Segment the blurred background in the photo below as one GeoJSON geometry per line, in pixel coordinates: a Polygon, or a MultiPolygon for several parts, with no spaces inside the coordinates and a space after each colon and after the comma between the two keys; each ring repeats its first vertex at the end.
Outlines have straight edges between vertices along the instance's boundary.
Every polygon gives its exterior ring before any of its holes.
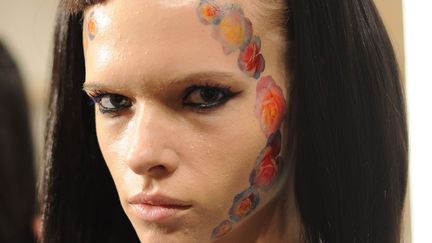
{"type": "MultiPolygon", "coordinates": [[[[430,36],[431,32],[427,33],[426,28],[420,28],[428,19],[427,9],[432,9],[431,1],[413,0],[375,0],[377,6],[389,31],[400,65],[402,74],[406,81],[410,122],[411,161],[409,198],[405,212],[404,241],[416,243],[431,242],[426,221],[432,217],[429,207],[432,203],[428,185],[432,185],[432,182],[429,175],[431,166],[424,162],[432,162],[431,156],[426,145],[431,143],[425,139],[432,137],[430,130],[431,116],[424,110],[432,110],[427,104],[432,105],[429,93],[431,85],[427,81],[426,64],[432,56],[429,49],[432,41],[430,36]],[[425,62],[419,61],[418,55],[425,56],[425,62]]],[[[34,154],[36,171],[40,168],[46,110],[51,66],[52,39],[55,17],[55,11],[59,0],[0,0],[0,40],[8,49],[15,61],[20,71],[28,101],[28,107],[30,111],[32,133],[35,147],[34,154]]]]}

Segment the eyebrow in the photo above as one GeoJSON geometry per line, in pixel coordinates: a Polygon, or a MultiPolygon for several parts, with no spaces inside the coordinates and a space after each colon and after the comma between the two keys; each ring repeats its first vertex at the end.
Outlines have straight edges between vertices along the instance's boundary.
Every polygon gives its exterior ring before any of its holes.
{"type": "MultiPolygon", "coordinates": [[[[165,87],[175,85],[179,85],[193,81],[203,82],[207,81],[216,80],[229,80],[233,82],[238,79],[234,73],[226,72],[210,71],[206,71],[208,72],[203,72],[191,73],[184,75],[174,77],[170,77],[165,80],[160,82],[165,87]]],[[[111,85],[104,82],[88,81],[90,82],[84,82],[82,90],[86,91],[97,90],[127,90],[127,86],[123,84],[125,83],[120,84],[116,84],[115,87],[111,85]]]]}

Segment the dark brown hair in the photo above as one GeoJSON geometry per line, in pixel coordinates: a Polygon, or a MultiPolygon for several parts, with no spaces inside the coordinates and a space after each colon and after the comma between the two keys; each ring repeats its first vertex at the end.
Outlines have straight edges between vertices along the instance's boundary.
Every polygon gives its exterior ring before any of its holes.
{"type": "MultiPolygon", "coordinates": [[[[302,239],[309,243],[362,242],[378,242],[395,243],[400,241],[401,218],[406,188],[407,174],[407,132],[404,97],[395,56],[386,31],[372,0],[286,0],[287,10],[283,21],[290,47],[286,54],[287,72],[291,74],[289,82],[288,139],[289,143],[286,149],[295,165],[295,196],[302,226],[302,239]]],[[[122,211],[112,179],[103,161],[96,139],[93,108],[87,105],[87,99],[81,89],[85,74],[82,47],[81,21],[83,9],[98,1],[65,0],[60,6],[58,14],[54,52],[54,63],[46,148],[46,166],[44,188],[45,199],[44,212],[44,242],[137,242],[136,234],[122,211]]]]}
{"type": "Polygon", "coordinates": [[[35,237],[32,228],[32,223],[35,216],[36,200],[36,196],[35,192],[36,186],[33,153],[33,148],[28,111],[27,102],[24,90],[24,84],[16,64],[4,45],[0,42],[0,152],[0,242],[17,243],[28,243],[35,242],[35,237]]]}

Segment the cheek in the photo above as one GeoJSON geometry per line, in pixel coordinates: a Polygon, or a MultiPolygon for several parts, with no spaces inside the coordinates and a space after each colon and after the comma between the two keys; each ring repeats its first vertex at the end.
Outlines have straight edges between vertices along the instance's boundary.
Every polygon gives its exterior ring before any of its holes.
{"type": "Polygon", "coordinates": [[[190,188],[194,192],[194,196],[200,206],[199,213],[202,217],[202,224],[210,225],[211,231],[222,220],[228,216],[228,210],[232,205],[234,197],[241,191],[249,186],[249,178],[257,157],[260,151],[265,144],[266,140],[260,129],[259,123],[254,116],[252,103],[249,108],[241,111],[237,111],[236,115],[227,116],[233,118],[228,120],[222,120],[212,127],[196,134],[196,138],[191,141],[189,153],[185,157],[183,164],[179,169],[178,175],[182,177],[185,188],[190,188]]]}
{"type": "Polygon", "coordinates": [[[97,114],[96,117],[96,131],[98,143],[105,162],[107,166],[114,181],[116,187],[119,194],[122,194],[123,190],[123,184],[124,178],[127,174],[128,169],[126,164],[122,163],[122,159],[127,151],[128,143],[126,136],[122,136],[123,129],[114,123],[108,121],[97,114]]]}

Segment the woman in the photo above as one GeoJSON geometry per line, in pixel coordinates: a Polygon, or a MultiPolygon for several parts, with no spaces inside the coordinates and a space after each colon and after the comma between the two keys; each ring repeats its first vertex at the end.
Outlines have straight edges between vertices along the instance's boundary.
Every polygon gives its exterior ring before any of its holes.
{"type": "Polygon", "coordinates": [[[400,238],[401,216],[405,194],[407,166],[407,138],[404,101],[396,61],[387,35],[372,1],[333,1],[292,0],[286,1],[205,0],[147,1],[65,1],[60,5],[56,33],[53,78],[47,140],[43,242],[378,242],[398,242],[400,238]]]}

